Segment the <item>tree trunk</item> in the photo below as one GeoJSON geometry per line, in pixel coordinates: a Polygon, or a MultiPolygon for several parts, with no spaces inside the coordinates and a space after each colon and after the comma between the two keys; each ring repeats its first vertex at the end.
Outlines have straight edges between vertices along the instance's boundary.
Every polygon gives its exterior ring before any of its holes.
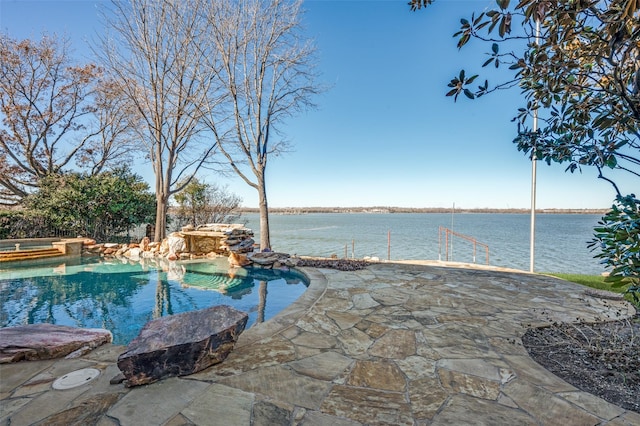
{"type": "Polygon", "coordinates": [[[158,176],[158,172],[156,172],[156,217],[154,239],[155,242],[161,242],[166,236],[167,217],[168,199],[168,191],[162,177],[158,176]]]}
{"type": "Polygon", "coordinates": [[[269,220],[269,216],[265,182],[263,173],[261,177],[260,177],[258,190],[259,194],[260,227],[260,250],[271,249],[270,238],[269,220]]]}
{"type": "Polygon", "coordinates": [[[166,223],[167,225],[166,214],[167,209],[166,206],[166,198],[160,193],[158,193],[156,199],[157,204],[156,209],[156,219],[155,226],[154,241],[161,242],[165,238],[166,234],[166,223]]]}

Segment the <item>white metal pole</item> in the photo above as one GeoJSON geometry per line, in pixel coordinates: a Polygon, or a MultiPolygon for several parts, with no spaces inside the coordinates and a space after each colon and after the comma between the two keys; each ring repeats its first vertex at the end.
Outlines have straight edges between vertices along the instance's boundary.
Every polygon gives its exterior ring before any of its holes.
{"type": "MultiPolygon", "coordinates": [[[[530,235],[530,272],[534,273],[535,255],[535,220],[536,198],[536,166],[537,160],[535,157],[535,151],[532,158],[532,174],[531,197],[531,212],[530,235]]],[[[534,123],[536,119],[534,112],[534,123]]]]}
{"type": "Polygon", "coordinates": [[[455,203],[454,201],[452,209],[451,222],[451,243],[450,241],[451,247],[451,261],[453,261],[453,240],[454,234],[453,236],[454,223],[455,203]]]}
{"type": "MultiPolygon", "coordinates": [[[[537,158],[536,153],[536,146],[534,145],[531,159],[532,163],[532,173],[531,196],[531,213],[530,236],[530,272],[534,273],[535,255],[535,233],[536,185],[537,176],[536,173],[537,158]]],[[[537,103],[533,113],[533,124],[532,129],[534,133],[537,132],[538,126],[538,114],[537,103]]],[[[539,46],[540,28],[540,20],[539,16],[536,16],[536,46],[539,46]]]]}

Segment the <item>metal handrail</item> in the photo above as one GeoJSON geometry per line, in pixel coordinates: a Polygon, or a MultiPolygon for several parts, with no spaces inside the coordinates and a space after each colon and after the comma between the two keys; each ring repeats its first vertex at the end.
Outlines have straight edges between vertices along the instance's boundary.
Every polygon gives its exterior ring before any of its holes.
{"type": "MultiPolygon", "coordinates": [[[[458,237],[468,241],[472,242],[473,246],[473,263],[476,263],[476,248],[478,245],[485,248],[486,256],[486,264],[489,265],[489,248],[486,244],[478,242],[475,238],[454,232],[454,231],[445,227],[439,226],[439,260],[442,260],[442,235],[444,231],[445,237],[445,260],[449,262],[449,235],[452,235],[451,242],[452,245],[453,241],[453,237],[458,237]]],[[[451,256],[453,262],[453,252],[451,256]]]]}

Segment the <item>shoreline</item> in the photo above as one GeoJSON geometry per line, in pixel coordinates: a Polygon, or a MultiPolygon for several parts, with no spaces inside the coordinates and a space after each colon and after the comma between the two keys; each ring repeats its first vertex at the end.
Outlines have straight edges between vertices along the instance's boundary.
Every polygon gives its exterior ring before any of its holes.
{"type": "MultiPolygon", "coordinates": [[[[491,208],[416,208],[394,207],[283,207],[269,208],[269,212],[273,214],[296,215],[314,213],[359,213],[382,214],[407,213],[456,213],[513,214],[530,214],[530,209],[507,208],[503,209],[491,208]]],[[[594,214],[603,215],[610,209],[567,209],[553,208],[551,209],[536,209],[536,214],[594,214]]],[[[237,210],[242,213],[259,213],[259,208],[249,207],[242,207],[237,210]]]]}

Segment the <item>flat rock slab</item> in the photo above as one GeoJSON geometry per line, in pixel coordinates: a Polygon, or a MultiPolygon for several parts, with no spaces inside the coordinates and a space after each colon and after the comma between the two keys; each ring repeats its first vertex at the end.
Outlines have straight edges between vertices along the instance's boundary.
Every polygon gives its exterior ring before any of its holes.
{"type": "Polygon", "coordinates": [[[49,324],[31,324],[21,326],[0,328],[0,364],[25,360],[43,360],[64,357],[77,351],[85,351],[93,349],[101,345],[112,341],[112,335],[109,330],[101,329],[89,329],[49,324]]]}
{"type": "Polygon", "coordinates": [[[223,305],[200,310],[183,313],[160,318],[147,323],[136,338],[130,342],[125,352],[119,356],[117,364],[124,375],[128,387],[151,383],[166,377],[189,375],[207,368],[212,365],[222,362],[232,350],[238,337],[245,327],[248,320],[248,314],[223,305]]]}

